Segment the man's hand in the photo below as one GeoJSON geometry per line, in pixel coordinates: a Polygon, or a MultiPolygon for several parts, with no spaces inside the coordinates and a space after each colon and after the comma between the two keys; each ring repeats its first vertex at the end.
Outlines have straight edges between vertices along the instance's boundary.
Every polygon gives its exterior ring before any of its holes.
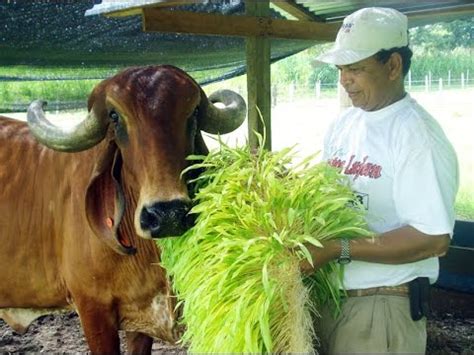
{"type": "Polygon", "coordinates": [[[312,256],[313,266],[306,260],[302,260],[300,263],[300,269],[302,273],[308,275],[316,271],[327,263],[337,258],[340,254],[340,240],[333,240],[322,243],[322,247],[317,247],[306,242],[305,246],[308,250],[312,256]]]}

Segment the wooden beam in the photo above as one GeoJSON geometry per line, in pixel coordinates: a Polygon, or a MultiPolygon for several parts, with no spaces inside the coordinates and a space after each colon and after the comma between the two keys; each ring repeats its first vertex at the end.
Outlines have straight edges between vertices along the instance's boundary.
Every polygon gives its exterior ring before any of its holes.
{"type": "Polygon", "coordinates": [[[449,7],[444,7],[436,8],[428,10],[406,11],[405,13],[408,17],[413,19],[430,17],[433,16],[453,16],[451,15],[458,16],[468,16],[474,14],[474,4],[470,4],[466,5],[461,5],[449,7]]]}
{"type": "MultiPolygon", "coordinates": [[[[272,150],[271,137],[271,88],[270,65],[271,53],[270,40],[268,36],[254,36],[246,37],[247,82],[247,88],[248,94],[247,98],[248,112],[248,138],[250,147],[255,148],[259,146],[259,142],[255,133],[256,132],[265,137],[264,148],[268,150],[272,150]]],[[[246,14],[261,16],[264,18],[269,15],[269,0],[246,0],[246,14]]]]}
{"type": "Polygon", "coordinates": [[[297,4],[294,0],[271,0],[272,4],[273,4],[289,14],[293,16],[299,20],[305,21],[309,21],[324,22],[324,19],[317,15],[313,13],[301,5],[297,4]]]}
{"type": "Polygon", "coordinates": [[[142,11],[144,31],[172,32],[198,34],[232,36],[258,36],[273,37],[291,39],[302,39],[320,41],[333,41],[341,24],[325,24],[306,21],[297,21],[278,19],[274,19],[263,16],[235,15],[220,15],[205,13],[199,13],[183,11],[171,11],[154,8],[143,8],[142,11]]]}
{"type": "Polygon", "coordinates": [[[474,4],[469,4],[467,5],[438,8],[437,9],[414,11],[408,11],[404,13],[408,18],[408,23],[409,27],[414,27],[427,24],[430,24],[457,19],[470,17],[474,15],[474,4]]]}

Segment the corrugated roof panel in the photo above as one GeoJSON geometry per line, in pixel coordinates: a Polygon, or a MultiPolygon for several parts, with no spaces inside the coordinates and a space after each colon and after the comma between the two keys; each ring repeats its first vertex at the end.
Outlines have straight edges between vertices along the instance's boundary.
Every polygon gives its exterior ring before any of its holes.
{"type": "Polygon", "coordinates": [[[453,17],[459,18],[463,16],[462,13],[466,9],[464,17],[472,16],[474,9],[474,2],[471,0],[443,0],[435,1],[431,0],[427,1],[423,0],[418,1],[410,0],[406,0],[402,1],[398,0],[343,0],[339,1],[323,0],[295,0],[294,3],[298,6],[303,6],[309,11],[329,22],[334,21],[340,21],[349,14],[361,8],[374,6],[381,7],[391,7],[408,14],[422,12],[424,11],[428,13],[433,12],[433,16],[425,18],[423,22],[429,22],[434,23],[445,18],[437,16],[443,12],[449,13],[452,12],[456,14],[453,17]]]}

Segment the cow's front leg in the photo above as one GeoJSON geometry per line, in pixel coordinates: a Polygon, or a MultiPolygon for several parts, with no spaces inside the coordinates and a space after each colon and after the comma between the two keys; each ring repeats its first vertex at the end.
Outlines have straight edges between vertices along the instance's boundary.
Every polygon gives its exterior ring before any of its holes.
{"type": "Polygon", "coordinates": [[[152,346],[153,342],[153,338],[150,337],[142,333],[136,332],[126,332],[127,346],[127,352],[131,354],[151,354],[152,346]]]}
{"type": "Polygon", "coordinates": [[[111,306],[96,303],[96,301],[90,299],[86,300],[76,300],[77,311],[79,315],[86,340],[90,350],[94,354],[120,354],[120,341],[118,331],[117,318],[115,313],[111,306]]]}

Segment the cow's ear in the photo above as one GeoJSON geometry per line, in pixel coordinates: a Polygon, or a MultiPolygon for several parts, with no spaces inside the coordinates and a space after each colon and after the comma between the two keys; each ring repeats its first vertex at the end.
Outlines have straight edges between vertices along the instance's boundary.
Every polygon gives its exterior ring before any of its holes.
{"type": "Polygon", "coordinates": [[[121,174],[122,158],[119,150],[113,142],[111,142],[96,165],[86,192],[86,215],[90,226],[97,237],[118,253],[126,255],[134,254],[136,251],[127,235],[121,232],[119,228],[125,208],[125,203],[124,196],[121,184],[121,174]]]}

